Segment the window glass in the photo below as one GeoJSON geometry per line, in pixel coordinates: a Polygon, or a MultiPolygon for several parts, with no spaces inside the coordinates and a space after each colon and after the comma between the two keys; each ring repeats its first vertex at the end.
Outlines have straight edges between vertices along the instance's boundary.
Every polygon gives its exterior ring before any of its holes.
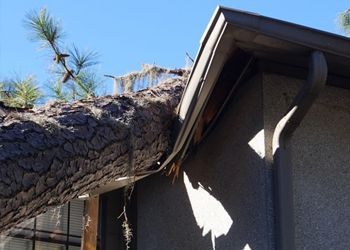
{"type": "Polygon", "coordinates": [[[52,243],[40,241],[36,241],[35,246],[35,250],[65,250],[65,246],[64,245],[52,243]]]}
{"type": "Polygon", "coordinates": [[[21,238],[17,238],[8,236],[0,236],[0,250],[32,250],[32,241],[30,240],[25,239],[21,238]]]}
{"type": "Polygon", "coordinates": [[[36,229],[39,231],[58,233],[62,234],[62,233],[66,234],[67,233],[68,211],[68,204],[65,205],[49,209],[47,212],[39,216],[37,216],[36,225],[36,229]]]}
{"type": "Polygon", "coordinates": [[[84,201],[80,200],[75,200],[71,202],[70,211],[71,216],[70,217],[70,234],[73,235],[81,235],[82,231],[82,224],[84,208],[84,201]]]}
{"type": "Polygon", "coordinates": [[[80,250],[80,247],[74,246],[69,246],[69,248],[67,249],[72,250],[80,250]]]}
{"type": "Polygon", "coordinates": [[[67,249],[76,250],[80,249],[82,230],[82,220],[84,209],[84,201],[79,200],[75,200],[71,202],[59,207],[49,209],[47,212],[37,217],[26,221],[16,226],[4,234],[0,235],[0,250],[47,250],[59,250],[67,249]]]}

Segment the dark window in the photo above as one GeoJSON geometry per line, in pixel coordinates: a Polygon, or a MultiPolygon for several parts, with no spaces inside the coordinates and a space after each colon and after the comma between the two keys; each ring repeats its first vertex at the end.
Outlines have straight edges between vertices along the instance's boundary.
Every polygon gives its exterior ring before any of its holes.
{"type": "Polygon", "coordinates": [[[20,249],[27,250],[80,250],[82,229],[82,221],[84,209],[84,201],[80,200],[75,200],[62,206],[50,209],[45,213],[33,219],[28,220],[15,227],[5,234],[0,236],[0,250],[16,250],[20,249]]]}

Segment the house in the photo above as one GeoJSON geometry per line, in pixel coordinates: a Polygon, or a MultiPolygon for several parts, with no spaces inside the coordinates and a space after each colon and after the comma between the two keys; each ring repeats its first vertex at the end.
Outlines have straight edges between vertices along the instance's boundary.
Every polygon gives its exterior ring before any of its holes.
{"type": "MultiPolygon", "coordinates": [[[[174,162],[181,163],[180,177],[172,184],[170,179],[159,173],[140,179],[137,183],[128,210],[128,217],[131,223],[133,232],[131,247],[138,249],[347,249],[350,245],[350,58],[350,39],[329,33],[247,12],[218,7],[215,12],[201,40],[201,45],[179,108],[179,120],[176,141],[173,151],[161,167],[167,167],[174,162]]],[[[124,249],[121,221],[117,219],[123,209],[123,192],[119,187],[125,185],[125,180],[120,180],[92,192],[99,195],[99,214],[98,239],[98,249],[124,249]]]]}
{"type": "Polygon", "coordinates": [[[201,45],[186,89],[179,108],[179,114],[182,124],[174,149],[174,158],[183,160],[180,177],[172,186],[169,180],[160,175],[153,175],[138,182],[135,198],[137,232],[134,238],[139,249],[263,249],[347,249],[350,245],[350,56],[350,40],[344,37],[251,13],[220,7],[216,11],[201,41],[201,45]]]}

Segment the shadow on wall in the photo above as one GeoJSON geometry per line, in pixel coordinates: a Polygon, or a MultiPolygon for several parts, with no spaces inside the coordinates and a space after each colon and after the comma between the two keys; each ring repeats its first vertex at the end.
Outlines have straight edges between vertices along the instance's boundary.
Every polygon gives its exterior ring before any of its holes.
{"type": "MultiPolygon", "coordinates": [[[[267,244],[267,228],[266,215],[267,211],[265,197],[265,175],[263,151],[260,139],[264,132],[259,129],[245,138],[243,144],[241,140],[235,145],[229,144],[222,148],[218,146],[214,149],[209,147],[199,151],[189,159],[183,174],[183,180],[177,180],[185,187],[187,196],[187,201],[183,200],[184,203],[189,201],[191,207],[192,213],[198,228],[202,230],[202,237],[206,237],[210,232],[211,244],[214,249],[242,249],[249,250],[251,245],[254,249],[268,249],[267,244]]],[[[212,145],[209,141],[204,143],[212,145]]]]}
{"type": "MultiPolygon", "coordinates": [[[[221,236],[225,236],[229,231],[233,223],[232,219],[220,201],[211,194],[212,188],[210,187],[206,188],[198,181],[195,188],[185,171],[183,173],[183,180],[191,206],[193,213],[194,217],[199,228],[203,230],[202,235],[203,237],[210,233],[211,235],[212,246],[215,250],[215,239],[221,236]]],[[[264,129],[262,129],[247,143],[255,152],[261,159],[264,159],[265,153],[264,129]]],[[[246,250],[250,249],[249,244],[246,244],[243,249],[246,250]]]]}
{"type": "Polygon", "coordinates": [[[182,165],[184,171],[174,185],[170,184],[171,180],[159,175],[150,177],[138,183],[138,228],[145,228],[138,231],[138,244],[144,249],[210,249],[214,248],[219,249],[270,249],[269,242],[269,226],[267,222],[266,187],[266,177],[267,173],[264,160],[260,151],[253,144],[263,138],[263,118],[260,82],[253,79],[243,86],[236,97],[227,107],[210,134],[182,165]]]}
{"type": "Polygon", "coordinates": [[[213,249],[215,249],[215,239],[222,235],[226,235],[231,227],[233,221],[230,216],[225,209],[220,201],[219,201],[213,196],[198,182],[198,187],[197,189],[193,187],[186,173],[183,171],[183,179],[194,216],[197,224],[199,228],[203,229],[202,236],[204,236],[210,232],[211,233],[211,237],[213,249]]]}

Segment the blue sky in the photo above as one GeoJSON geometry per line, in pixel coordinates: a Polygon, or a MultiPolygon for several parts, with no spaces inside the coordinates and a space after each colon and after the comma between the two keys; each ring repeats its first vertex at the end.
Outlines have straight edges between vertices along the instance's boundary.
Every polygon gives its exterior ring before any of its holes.
{"type": "MultiPolygon", "coordinates": [[[[75,1],[62,0],[58,1],[30,0],[0,0],[0,79],[13,77],[18,74],[23,77],[29,74],[33,74],[37,76],[39,84],[44,85],[49,77],[47,70],[52,60],[50,53],[40,50],[38,44],[31,42],[28,38],[28,32],[22,23],[27,12],[33,10],[39,10],[44,7],[55,17],[60,19],[66,34],[66,45],[76,44],[79,48],[96,50],[99,54],[99,60],[98,73],[120,75],[140,68],[141,63],[154,63],[167,67],[182,67],[185,62],[185,51],[194,57],[198,49],[201,36],[217,5],[221,5],[252,12],[324,30],[335,33],[339,33],[335,20],[336,14],[350,7],[350,0],[344,0],[331,1],[325,0],[314,1],[298,0],[291,1],[265,0],[241,0],[219,1],[202,0],[142,1],[93,0],[75,1]]],[[[106,80],[105,87],[109,93],[112,88],[112,80],[106,80]]]]}

